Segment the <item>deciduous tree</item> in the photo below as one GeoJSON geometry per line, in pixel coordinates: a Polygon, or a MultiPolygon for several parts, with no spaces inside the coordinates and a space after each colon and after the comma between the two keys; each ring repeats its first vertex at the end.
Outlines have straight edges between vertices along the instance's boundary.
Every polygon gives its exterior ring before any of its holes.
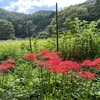
{"type": "Polygon", "coordinates": [[[6,20],[0,20],[0,39],[4,40],[3,39],[5,40],[14,38],[14,28],[11,22],[6,20]]]}

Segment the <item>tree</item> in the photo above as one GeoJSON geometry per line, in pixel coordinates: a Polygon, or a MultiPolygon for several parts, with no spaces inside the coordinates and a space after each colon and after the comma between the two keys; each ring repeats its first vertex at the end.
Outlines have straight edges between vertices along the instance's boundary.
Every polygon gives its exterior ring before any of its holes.
{"type": "Polygon", "coordinates": [[[100,0],[96,0],[96,5],[100,5],[100,0]]]}
{"type": "Polygon", "coordinates": [[[5,40],[14,38],[14,28],[11,22],[6,20],[0,20],[0,39],[5,40]]]}
{"type": "Polygon", "coordinates": [[[26,21],[26,29],[28,30],[26,30],[28,34],[29,38],[30,37],[32,36],[34,31],[35,31],[36,27],[36,25],[32,23],[34,22],[31,20],[28,21],[26,21]]]}
{"type": "Polygon", "coordinates": [[[34,26],[32,20],[27,21],[27,25],[26,23],[28,34],[30,47],[30,51],[32,52],[32,46],[31,37],[36,27],[35,24],[34,26]]]}

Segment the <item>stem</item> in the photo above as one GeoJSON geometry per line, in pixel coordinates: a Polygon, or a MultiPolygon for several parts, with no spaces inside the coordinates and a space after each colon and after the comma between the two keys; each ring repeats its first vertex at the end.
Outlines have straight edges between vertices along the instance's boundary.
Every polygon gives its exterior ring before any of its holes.
{"type": "Polygon", "coordinates": [[[48,97],[49,99],[47,100],[51,100],[50,97],[50,72],[48,72],[48,97]]]}
{"type": "Polygon", "coordinates": [[[54,79],[55,77],[54,81],[55,85],[54,83],[54,100],[56,100],[56,86],[57,78],[57,74],[55,74],[55,75],[54,79]]]}
{"type": "Polygon", "coordinates": [[[29,76],[27,76],[28,80],[27,78],[28,83],[29,91],[28,89],[29,95],[28,93],[29,97],[28,95],[28,100],[30,100],[31,93],[32,87],[32,85],[30,84],[32,81],[32,76],[33,66],[32,68],[33,62],[29,62],[28,64],[29,66],[28,67],[28,71],[27,75],[29,76]]]}
{"type": "Polygon", "coordinates": [[[29,64],[29,68],[28,71],[29,69],[28,74],[29,77],[28,78],[29,90],[29,95],[28,100],[30,100],[31,90],[30,92],[31,89],[30,82],[32,71],[31,73],[32,67],[31,69],[31,64],[29,64]]]}
{"type": "Polygon", "coordinates": [[[41,91],[41,95],[40,93],[41,99],[42,100],[43,100],[44,96],[43,89],[44,91],[43,82],[43,71],[42,66],[40,70],[41,75],[40,79],[41,91]]]}
{"type": "MultiPolygon", "coordinates": [[[[72,88],[71,85],[67,92],[68,92],[68,100],[71,100],[71,97],[70,96],[71,96],[71,88],[72,88]]],[[[70,75],[70,73],[68,74],[68,80],[70,78],[70,81],[68,83],[72,81],[72,75],[70,75]],[[70,77],[69,77],[70,76],[70,77]]],[[[72,85],[72,84],[71,84],[72,85]]]]}
{"type": "Polygon", "coordinates": [[[62,82],[63,88],[62,95],[62,99],[64,99],[65,89],[66,89],[65,86],[65,77],[64,73],[62,77],[63,81],[62,79],[63,84],[62,82]]]}
{"type": "Polygon", "coordinates": [[[87,92],[84,100],[88,100],[89,98],[89,93],[90,93],[93,81],[92,79],[88,88],[88,91],[87,92]]]}

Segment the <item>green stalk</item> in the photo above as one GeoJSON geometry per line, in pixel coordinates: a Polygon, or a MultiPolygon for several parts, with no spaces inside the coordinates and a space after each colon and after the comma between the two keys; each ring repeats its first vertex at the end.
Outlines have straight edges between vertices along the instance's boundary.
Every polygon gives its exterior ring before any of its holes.
{"type": "Polygon", "coordinates": [[[48,100],[51,100],[50,95],[50,72],[48,72],[48,100]]]}
{"type": "Polygon", "coordinates": [[[88,88],[88,91],[87,92],[84,100],[88,100],[89,98],[89,93],[90,93],[93,81],[92,79],[88,88]]]}
{"type": "MultiPolygon", "coordinates": [[[[3,88],[4,82],[4,72],[1,72],[2,79],[1,80],[1,85],[3,88]]],[[[4,99],[2,96],[0,97],[3,99],[4,99]]]]}
{"type": "Polygon", "coordinates": [[[55,77],[54,81],[55,85],[54,83],[54,100],[56,100],[56,86],[57,78],[57,74],[55,74],[55,75],[54,79],[55,77]]]}
{"type": "Polygon", "coordinates": [[[43,68],[41,66],[40,70],[41,76],[40,77],[40,81],[41,91],[40,96],[41,98],[39,99],[44,100],[44,96],[43,89],[44,91],[43,82],[43,68]]]}
{"type": "MultiPolygon", "coordinates": [[[[85,97],[85,100],[88,100],[90,91],[91,91],[92,83],[93,85],[93,80],[91,80],[90,85],[89,85],[87,93],[85,97]]],[[[95,76],[97,72],[97,68],[96,67],[94,74],[95,76]]]]}
{"type": "Polygon", "coordinates": [[[30,100],[31,90],[30,92],[31,88],[31,87],[29,83],[32,81],[30,81],[32,72],[32,67],[30,63],[29,66],[28,71],[29,69],[28,74],[29,77],[28,78],[29,90],[29,95],[28,100],[30,100]]]}
{"type": "MultiPolygon", "coordinates": [[[[71,100],[71,97],[70,97],[71,96],[71,89],[72,87],[70,86],[70,87],[67,92],[68,92],[68,100],[71,100]]],[[[70,75],[70,73],[68,74],[68,80],[70,78],[70,81],[69,82],[71,82],[72,81],[72,76],[70,75]],[[70,77],[69,77],[70,76],[70,77]]],[[[71,85],[73,85],[71,84],[71,85]]]]}
{"type": "Polygon", "coordinates": [[[64,99],[64,98],[65,94],[64,96],[65,92],[65,88],[66,90],[65,85],[65,74],[63,74],[62,77],[62,98],[60,99],[64,99]]]}

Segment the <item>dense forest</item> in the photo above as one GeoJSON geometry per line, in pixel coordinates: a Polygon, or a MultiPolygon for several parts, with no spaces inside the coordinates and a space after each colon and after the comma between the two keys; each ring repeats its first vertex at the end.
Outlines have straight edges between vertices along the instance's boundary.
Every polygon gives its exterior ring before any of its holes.
{"type": "MultiPolygon", "coordinates": [[[[30,30],[30,35],[34,37],[38,36],[39,37],[47,37],[52,35],[55,31],[55,12],[53,11],[46,11],[42,10],[34,13],[33,14],[29,14],[27,15],[22,13],[10,12],[3,9],[0,9],[0,19],[3,20],[10,21],[12,24],[14,28],[14,31],[15,37],[20,38],[26,38],[28,35],[28,27],[30,30]]],[[[74,5],[69,6],[64,8],[64,9],[59,11],[58,14],[59,26],[59,30],[60,32],[64,32],[68,30],[68,25],[67,20],[69,17],[72,21],[75,17],[77,17],[81,20],[86,20],[90,22],[93,21],[98,21],[98,27],[100,27],[99,23],[100,19],[100,0],[88,0],[85,2],[80,4],[74,5]]],[[[3,33],[0,33],[1,37],[2,36],[1,34],[3,33]]]]}

